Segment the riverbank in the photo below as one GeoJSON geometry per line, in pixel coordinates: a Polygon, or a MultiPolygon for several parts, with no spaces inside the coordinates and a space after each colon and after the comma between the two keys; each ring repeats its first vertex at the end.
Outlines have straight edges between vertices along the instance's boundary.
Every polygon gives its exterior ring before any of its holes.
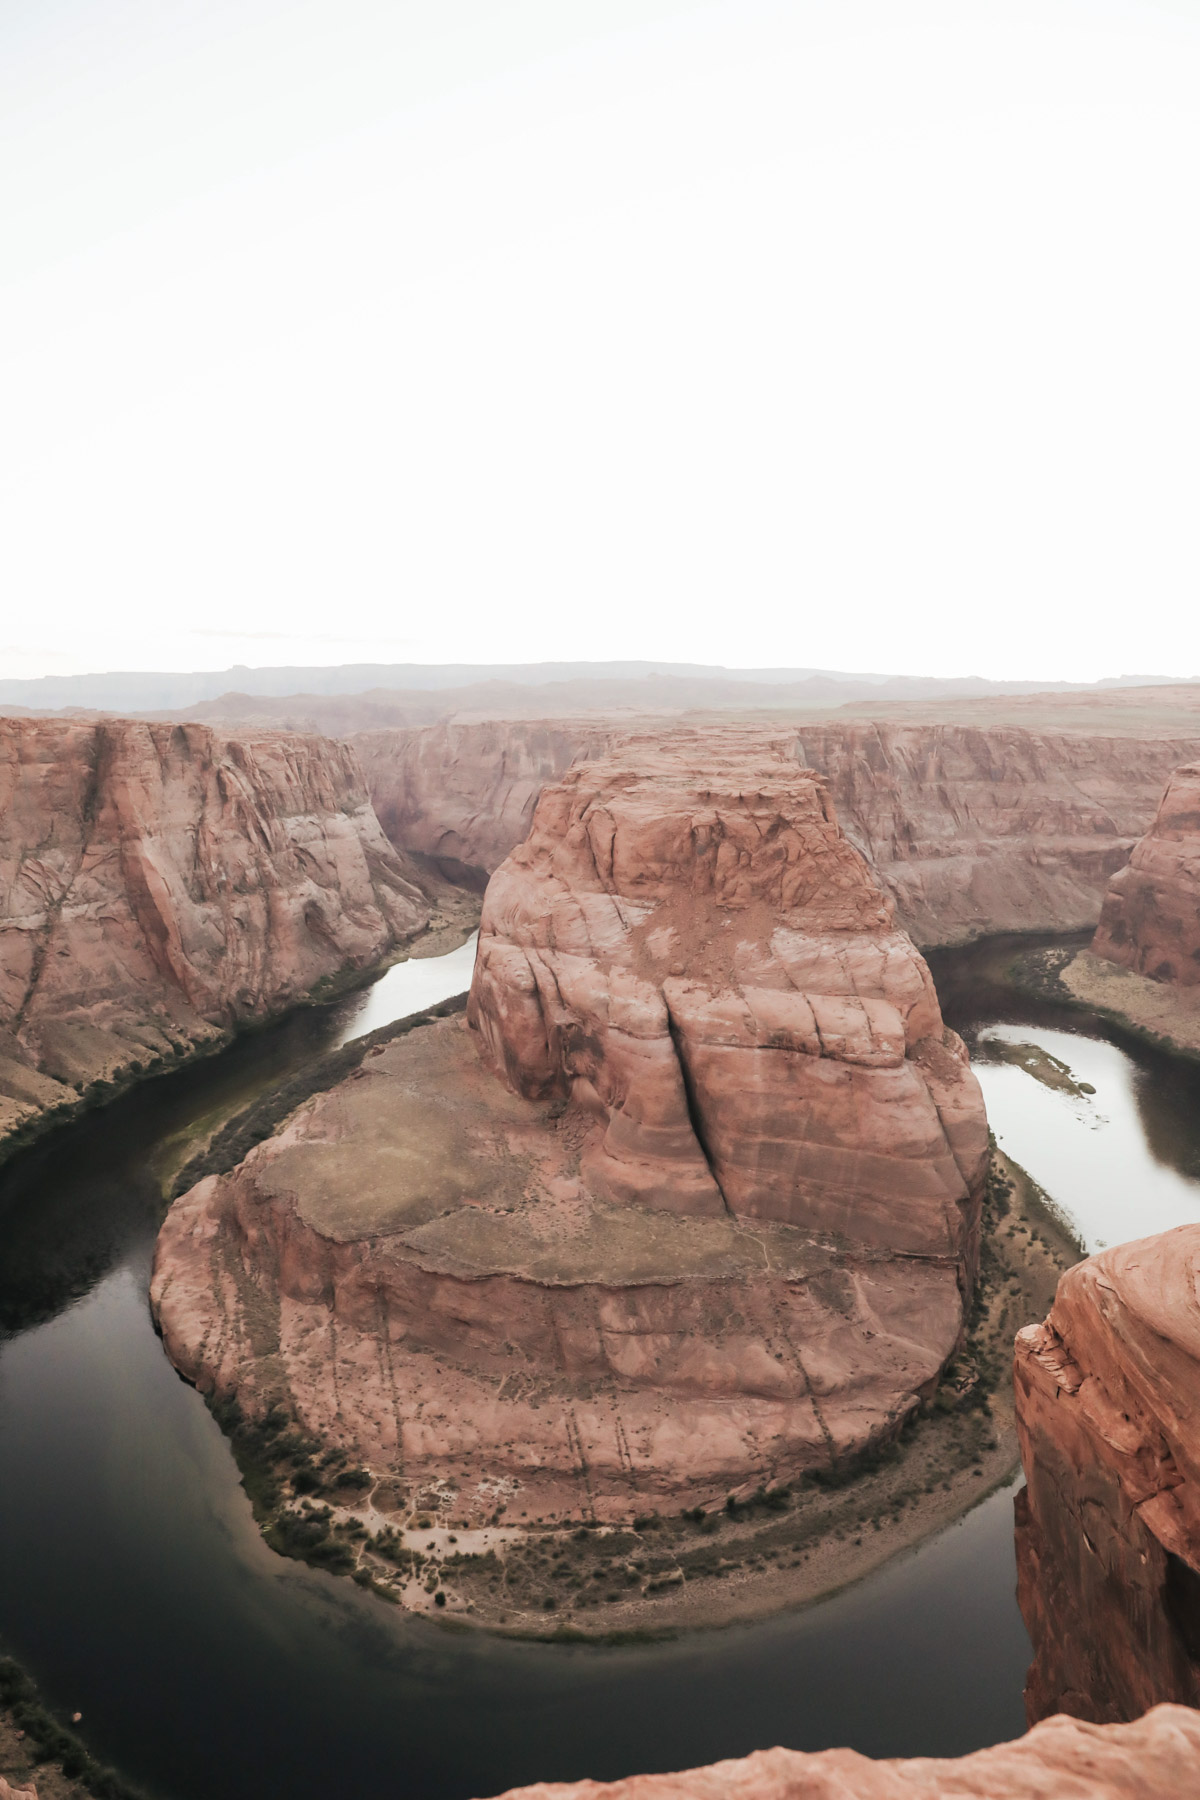
{"type": "Polygon", "coordinates": [[[1079,1008],[1098,1015],[1141,1041],[1182,1056],[1200,1061],[1200,987],[1183,988],[1151,979],[1093,954],[1089,948],[1057,946],[1034,949],[1016,957],[1005,972],[1008,984],[1024,992],[1079,1008]]]}
{"type": "Polygon", "coordinates": [[[328,1006],[370,986],[400,962],[438,957],[463,944],[479,924],[480,897],[442,882],[435,889],[430,920],[415,937],[393,947],[386,957],[366,968],[348,968],[323,979],[284,1010],[267,1018],[225,1028],[213,1026],[210,1034],[177,1047],[172,1053],[132,1065],[109,1078],[96,1080],[67,1100],[60,1098],[64,1086],[0,1055],[0,1079],[8,1071],[7,1086],[12,1087],[18,1067],[29,1093],[25,1105],[37,1105],[41,1110],[23,1111],[8,1125],[0,1113],[0,1169],[20,1152],[158,1078],[176,1074],[222,1053],[235,1043],[276,1027],[292,1014],[328,1006]]]}
{"type": "Polygon", "coordinates": [[[94,1760],[75,1731],[60,1722],[42,1700],[31,1678],[12,1659],[0,1658],[0,1775],[17,1791],[36,1788],[37,1800],[143,1800],[143,1796],[112,1769],[94,1760]]]}
{"type": "Polygon", "coordinates": [[[814,1472],[798,1485],[740,1489],[720,1508],[689,1507],[676,1516],[643,1515],[626,1528],[585,1523],[572,1528],[506,1523],[502,1506],[483,1529],[455,1517],[453,1494],[433,1487],[407,1497],[303,1434],[282,1414],[255,1424],[227,1406],[217,1415],[230,1436],[261,1526],[272,1548],[353,1579],[407,1610],[508,1635],[556,1639],[637,1640],[749,1620],[825,1598],[951,1523],[1016,1474],[1019,1462],[1011,1396],[1011,1344],[1020,1326],[1045,1315],[1061,1272],[1082,1254],[1060,1217],[1026,1173],[996,1150],[987,1191],[980,1277],[964,1350],[949,1366],[935,1395],[885,1444],[854,1466],[814,1472]]]}

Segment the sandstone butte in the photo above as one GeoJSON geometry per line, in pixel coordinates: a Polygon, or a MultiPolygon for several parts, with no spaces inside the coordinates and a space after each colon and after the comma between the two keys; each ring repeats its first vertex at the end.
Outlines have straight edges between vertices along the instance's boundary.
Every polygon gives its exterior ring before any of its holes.
{"type": "Polygon", "coordinates": [[[334,741],[261,733],[226,739],[205,726],[0,717],[0,1136],[48,1109],[75,1103],[84,1091],[221,1038],[239,1022],[260,1019],[305,996],[321,979],[368,966],[426,922],[429,906],[376,821],[353,750],[334,741]]]}
{"type": "Polygon", "coordinates": [[[958,1342],[975,1268],[987,1139],[982,1099],[961,1042],[944,1027],[928,971],[861,856],[842,837],[826,790],[776,734],[746,729],[632,741],[543,791],[528,837],[488,887],[468,1019],[439,1021],[378,1050],[340,1087],[307,1103],[227,1177],[209,1177],[176,1202],[160,1235],[151,1296],[171,1359],[201,1389],[236,1396],[251,1418],[280,1403],[309,1431],[408,1493],[437,1482],[476,1521],[504,1498],[515,1516],[625,1518],[647,1506],[719,1501],[727,1492],[845,1459],[897,1425],[933,1387],[958,1342]]]}
{"type": "Polygon", "coordinates": [[[876,1761],[844,1748],[808,1754],[779,1748],[677,1774],[639,1775],[614,1782],[541,1783],[507,1791],[499,1800],[1186,1800],[1195,1796],[1200,1765],[1200,1715],[1180,1706],[1160,1705],[1133,1724],[1100,1726],[1061,1716],[1043,1722],[1019,1740],[955,1759],[914,1758],[876,1761]]]}
{"type": "Polygon", "coordinates": [[[1181,986],[1200,986],[1200,761],[1174,771],[1149,830],[1134,849],[1130,861],[1110,881],[1092,948],[1096,955],[1156,981],[1181,986]]]}
{"type": "MultiPolygon", "coordinates": [[[[1200,754],[1200,739],[1162,731],[1123,735],[1110,723],[1102,730],[1031,729],[1012,724],[911,723],[856,721],[808,722],[796,727],[797,757],[825,776],[844,832],[867,858],[896,902],[899,923],[923,946],[962,942],[993,932],[1080,929],[1095,926],[1110,877],[1123,866],[1153,819],[1164,781],[1175,766],[1200,754]]],[[[568,719],[535,722],[500,720],[364,732],[354,737],[381,822],[394,844],[432,857],[454,879],[491,874],[526,836],[539,790],[573,764],[605,753],[622,735],[614,723],[568,719]]]]}
{"type": "Polygon", "coordinates": [[[1015,1377],[1018,1429],[1027,1485],[1017,1499],[1019,1598],[1035,1651],[1025,1693],[1031,1721],[1060,1710],[1100,1722],[1133,1718],[1160,1699],[1200,1706],[1200,1225],[1188,1225],[1096,1254],[1063,1275],[1047,1322],[1025,1328],[1017,1338],[1015,1377]]]}

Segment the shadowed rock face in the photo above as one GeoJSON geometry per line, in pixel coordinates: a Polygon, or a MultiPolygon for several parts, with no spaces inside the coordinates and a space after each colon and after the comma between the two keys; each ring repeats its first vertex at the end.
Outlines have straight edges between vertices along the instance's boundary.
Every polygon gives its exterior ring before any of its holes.
{"type": "Polygon", "coordinates": [[[500,1800],[1182,1800],[1195,1794],[1200,1773],[1200,1716],[1179,1706],[1161,1706],[1135,1724],[1101,1727],[1062,1717],[1046,1721],[1018,1740],[955,1759],[918,1758],[874,1761],[848,1749],[804,1753],[778,1748],[678,1774],[633,1776],[616,1782],[541,1783],[508,1791],[500,1800]]]}
{"type": "Polygon", "coordinates": [[[1017,1499],[1019,1598],[1035,1651],[1025,1694],[1031,1721],[1060,1710],[1099,1721],[1133,1718],[1160,1700],[1200,1704],[1200,1226],[1186,1226],[1096,1255],[1063,1275],[1047,1322],[1018,1334],[1015,1371],[1018,1427],[1028,1486],[1017,1499]]]}
{"type": "Polygon", "coordinates": [[[1129,865],[1112,877],[1092,948],[1097,955],[1158,981],[1185,986],[1200,985],[1200,762],[1177,769],[1170,778],[1151,828],[1134,849],[1129,865]]]}
{"type": "Polygon", "coordinates": [[[370,964],[425,923],[429,908],[375,819],[353,751],[332,741],[263,734],[227,740],[198,725],[0,719],[0,1126],[8,1129],[42,1108],[75,1099],[77,1089],[218,1037],[239,1021],[264,1017],[305,995],[323,977],[370,964]]]}
{"type": "Polygon", "coordinates": [[[772,734],[713,732],[634,742],[543,793],[528,843],[492,878],[469,1016],[428,1026],[374,1054],[352,1081],[310,1103],[227,1177],[203,1182],[174,1206],[160,1237],[152,1295],[170,1355],[188,1377],[260,1414],[276,1402],[380,1475],[409,1484],[453,1483],[456,1511],[478,1519],[504,1495],[532,1516],[626,1517],[652,1503],[699,1503],[843,1458],[898,1427],[956,1349],[974,1264],[986,1140],[982,1100],[959,1041],[944,1031],[927,972],[861,857],[842,840],[822,787],[772,734]]]}
{"type": "Polygon", "coordinates": [[[394,844],[432,859],[451,880],[490,875],[527,834],[541,788],[559,778],[572,763],[603,752],[622,734],[618,729],[552,720],[527,722],[496,720],[466,724],[444,723],[423,728],[361,732],[353,738],[382,827],[394,844]]]}

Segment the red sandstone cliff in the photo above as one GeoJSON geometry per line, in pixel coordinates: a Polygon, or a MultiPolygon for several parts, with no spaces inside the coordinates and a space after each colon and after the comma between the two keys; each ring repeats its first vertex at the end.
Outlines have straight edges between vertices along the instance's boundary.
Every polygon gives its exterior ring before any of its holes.
{"type": "Polygon", "coordinates": [[[678,1774],[640,1775],[613,1782],[540,1783],[509,1791],[498,1800],[1186,1800],[1195,1794],[1200,1783],[1200,1715],[1178,1706],[1160,1706],[1135,1724],[1102,1727],[1063,1717],[1045,1721],[1019,1740],[955,1759],[918,1758],[875,1761],[844,1748],[808,1754],[778,1748],[678,1774]]]}
{"type": "Polygon", "coordinates": [[[798,731],[801,759],[826,775],[846,834],[868,857],[895,898],[902,925],[923,945],[960,942],[992,932],[1078,929],[1095,923],[1110,878],[1124,863],[1151,821],[1167,772],[1200,748],[1194,739],[1040,732],[1003,724],[977,730],[964,725],[865,723],[804,725],[798,731]]]}
{"type": "Polygon", "coordinates": [[[617,728],[551,720],[529,722],[496,720],[468,724],[442,723],[424,728],[360,732],[353,739],[380,822],[393,844],[432,858],[450,879],[491,874],[527,834],[539,793],[577,760],[602,753],[620,733],[617,728]]]}
{"type": "Polygon", "coordinates": [[[506,1495],[533,1516],[627,1518],[660,1499],[675,1508],[837,1461],[892,1430],[930,1390],[959,1340],[974,1260],[987,1132],[979,1090],[958,1040],[944,1030],[928,973],[861,857],[843,841],[822,787],[771,733],[679,733],[665,747],[636,740],[543,793],[528,842],[491,881],[471,1002],[472,1037],[458,1019],[427,1027],[376,1053],[353,1080],[307,1105],[228,1176],[203,1182],[175,1204],[160,1236],[151,1295],[170,1355],[186,1376],[260,1417],[275,1403],[388,1482],[455,1492],[454,1510],[478,1522],[506,1495]]]}
{"type": "MultiPolygon", "coordinates": [[[[922,945],[950,943],[997,931],[1074,929],[1095,924],[1108,881],[1149,826],[1169,771],[1200,752],[1200,738],[1031,729],[1003,722],[977,729],[961,724],[828,721],[797,726],[797,759],[825,774],[844,830],[871,862],[896,901],[899,921],[922,945]]],[[[492,872],[527,833],[539,790],[578,760],[602,754],[620,737],[619,727],[575,721],[499,721],[364,733],[356,738],[376,810],[393,843],[440,859],[452,875],[467,866],[492,872]]]]}
{"type": "Polygon", "coordinates": [[[1046,1324],[1026,1328],[1018,1335],[1015,1374],[1018,1426],[1028,1486],[1018,1498],[1019,1597],[1036,1653],[1025,1692],[1031,1720],[1061,1710],[1098,1721],[1129,1719],[1162,1699],[1200,1705],[1200,1226],[1186,1226],[1093,1256],[1064,1274],[1046,1324]]]}
{"type": "Polygon", "coordinates": [[[1156,980],[1184,986],[1200,985],[1200,762],[1174,770],[1150,829],[1135,848],[1128,866],[1120,870],[1109,884],[1092,950],[1099,956],[1156,980]]]}
{"type": "Polygon", "coordinates": [[[425,922],[428,906],[378,826],[353,751],[333,741],[261,733],[231,740],[198,725],[0,719],[0,1128],[10,1129],[40,1108],[75,1099],[76,1090],[213,1039],[239,1021],[264,1017],[303,996],[325,976],[368,965],[425,922]]]}

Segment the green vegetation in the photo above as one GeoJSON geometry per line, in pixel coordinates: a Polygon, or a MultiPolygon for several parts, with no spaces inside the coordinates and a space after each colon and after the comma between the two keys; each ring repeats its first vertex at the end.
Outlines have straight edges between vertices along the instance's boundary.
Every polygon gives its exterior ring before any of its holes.
{"type": "Polygon", "coordinates": [[[62,1724],[42,1701],[35,1685],[14,1660],[0,1658],[0,1708],[18,1731],[24,1732],[32,1764],[57,1763],[68,1778],[77,1782],[97,1800],[142,1800],[141,1792],[110,1768],[96,1761],[88,1751],[77,1733],[62,1724]]]}

